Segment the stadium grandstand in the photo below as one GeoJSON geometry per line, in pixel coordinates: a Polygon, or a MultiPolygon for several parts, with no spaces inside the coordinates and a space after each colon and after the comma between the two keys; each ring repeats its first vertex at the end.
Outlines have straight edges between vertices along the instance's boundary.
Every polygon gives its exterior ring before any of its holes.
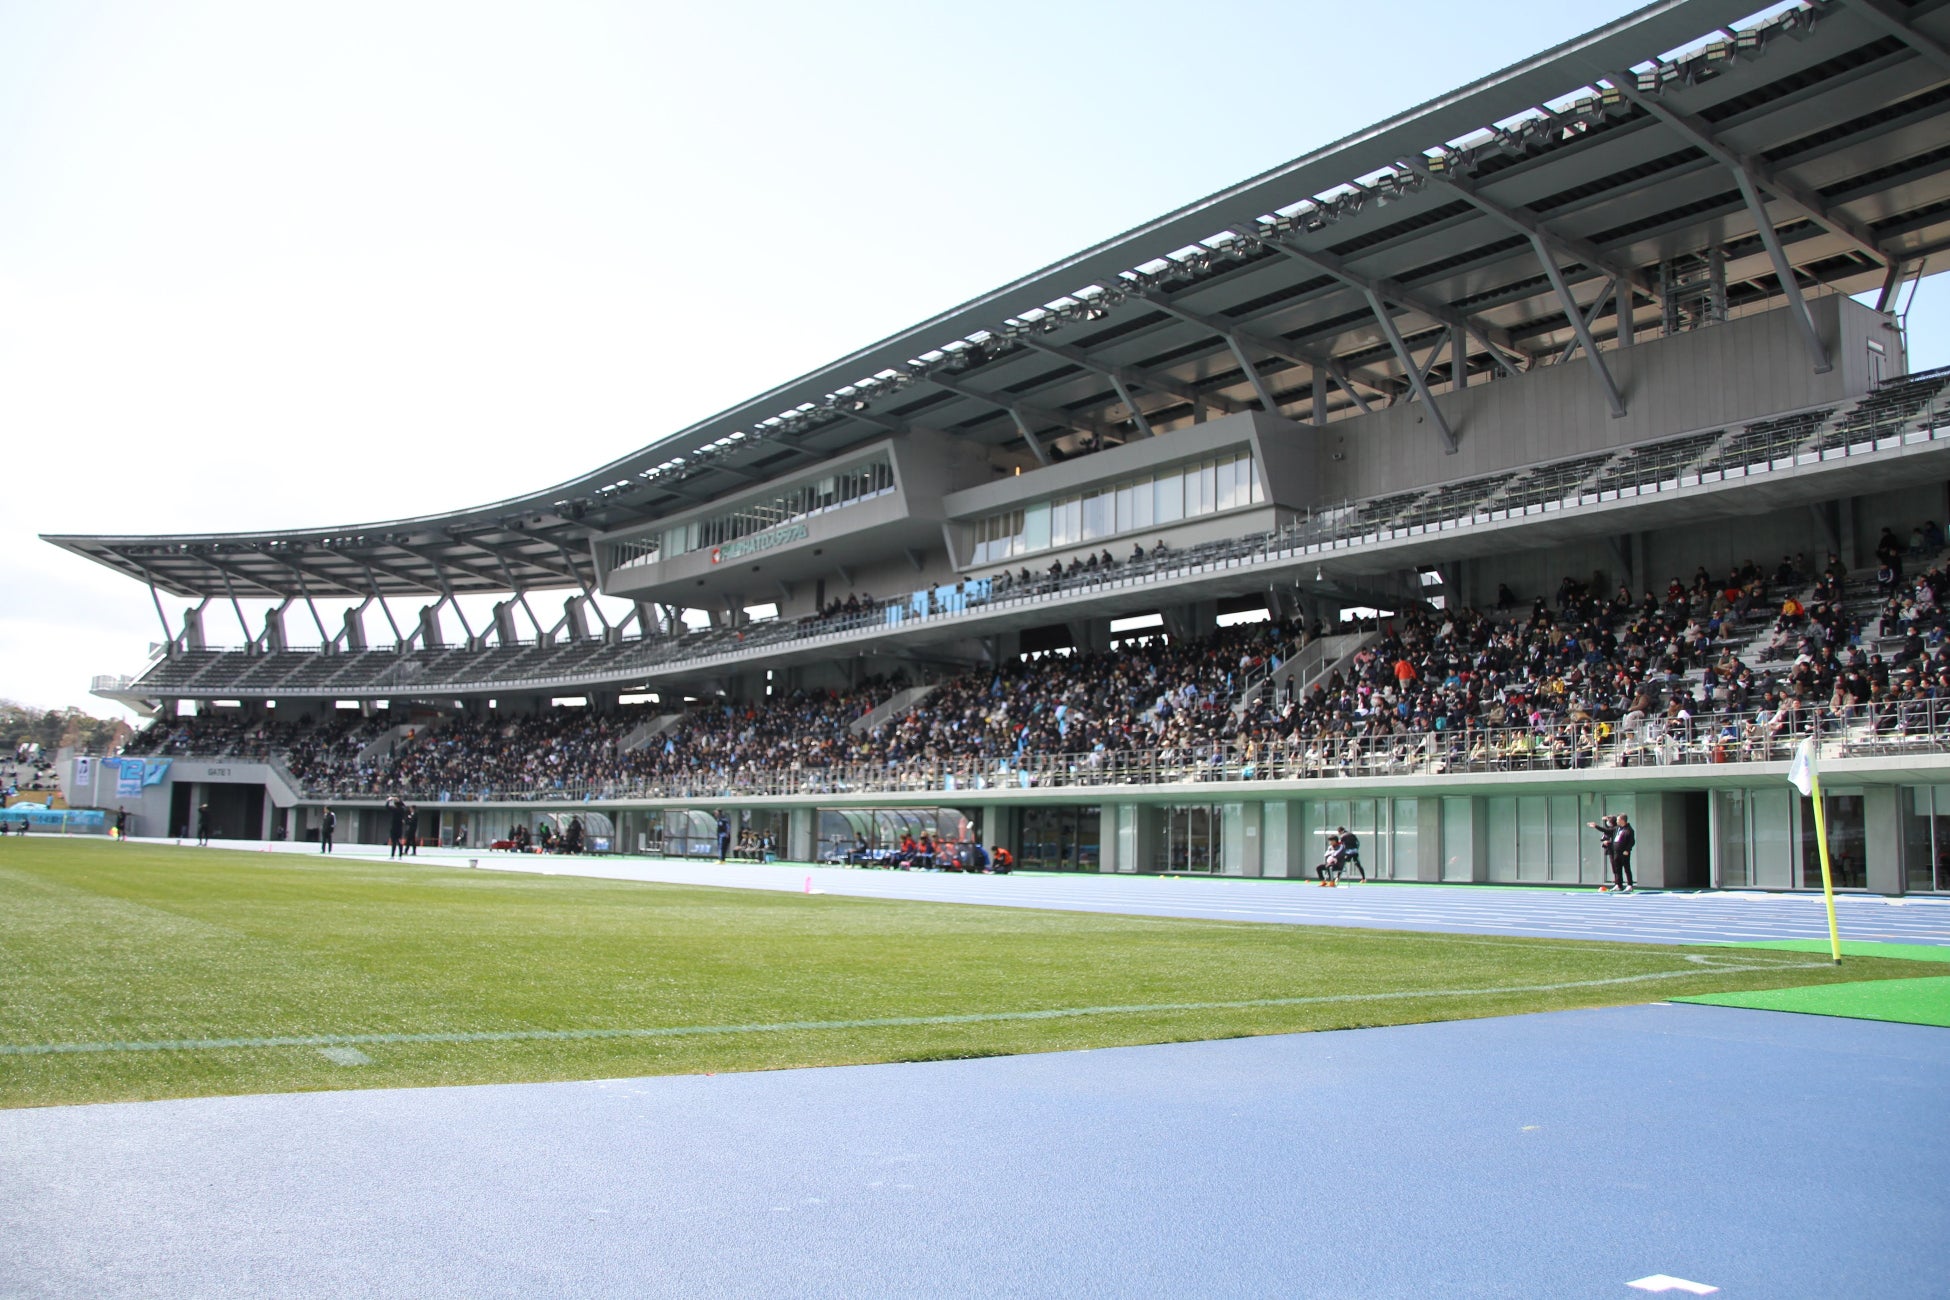
{"type": "Polygon", "coordinates": [[[1912,370],[1900,310],[1950,251],[1950,3],[1854,0],[1773,5],[1682,0],[1652,7],[1044,269],[558,487],[443,516],[256,534],[48,537],[147,586],[164,632],[150,664],[94,688],[153,719],[117,763],[90,762],[75,805],[128,809],[138,834],[315,839],[329,805],[343,841],[383,842],[392,795],[416,804],[420,837],[482,848],[582,825],[592,849],[716,855],[720,812],[742,853],[878,861],[905,835],[1007,848],[1025,868],[1310,875],[1326,830],[1352,826],[1379,878],[1597,883],[1602,863],[1586,823],[1622,810],[1637,824],[1641,884],[1796,889],[1818,884],[1811,814],[1782,778],[1800,738],[1819,740],[1839,884],[1889,894],[1950,890],[1950,370],[1912,370]]]}

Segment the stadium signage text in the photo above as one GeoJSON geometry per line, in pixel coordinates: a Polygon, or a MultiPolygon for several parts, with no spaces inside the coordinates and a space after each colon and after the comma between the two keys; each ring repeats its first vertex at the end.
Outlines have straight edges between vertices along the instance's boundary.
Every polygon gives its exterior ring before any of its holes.
{"type": "Polygon", "coordinates": [[[714,564],[806,539],[809,535],[808,525],[800,523],[786,525],[725,543],[712,549],[711,560],[714,564]]]}

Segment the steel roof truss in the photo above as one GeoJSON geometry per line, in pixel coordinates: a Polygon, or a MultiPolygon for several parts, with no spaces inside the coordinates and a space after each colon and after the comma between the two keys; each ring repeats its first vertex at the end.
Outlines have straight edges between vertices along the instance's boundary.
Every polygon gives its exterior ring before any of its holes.
{"type": "Polygon", "coordinates": [[[1918,54],[1941,70],[1950,73],[1950,49],[1935,39],[1915,29],[1889,0],[1844,0],[1847,7],[1870,24],[1902,41],[1918,54]]]}
{"type": "Polygon", "coordinates": [[[1744,192],[1751,186],[1763,190],[1816,224],[1842,238],[1885,267],[1894,259],[1874,241],[1866,229],[1847,215],[1829,208],[1819,195],[1774,172],[1765,163],[1726,144],[1705,121],[1640,88],[1635,73],[1607,73],[1605,79],[1629,99],[1708,156],[1733,171],[1744,192]]]}
{"type": "Polygon", "coordinates": [[[1531,210],[1520,205],[1505,204],[1483,193],[1475,183],[1450,172],[1435,173],[1422,161],[1410,158],[1401,160],[1398,165],[1430,180],[1451,188],[1479,211],[1530,239],[1534,245],[1541,244],[1601,273],[1620,278],[1648,297],[1658,300],[1658,289],[1635,271],[1622,265],[1588,240],[1551,228],[1531,210]]]}
{"type": "Polygon", "coordinates": [[[1544,237],[1533,233],[1531,237],[1533,248],[1593,368],[1605,390],[1613,417],[1618,419],[1626,414],[1625,404],[1606,363],[1596,347],[1579,304],[1571,293],[1544,237]]]}
{"type": "MultiPolygon", "coordinates": [[[[1318,352],[1181,306],[1162,295],[1146,292],[1141,298],[1167,313],[1207,331],[1231,345],[1234,339],[1293,364],[1307,366],[1317,378],[1323,372],[1334,379],[1365,414],[1375,409],[1355,387],[1358,383],[1391,400],[1397,394],[1385,380],[1357,372],[1351,373],[1330,353],[1318,352]]],[[[1275,406],[1271,413],[1279,414],[1275,406]]]]}
{"type": "MultiPolygon", "coordinates": [[[[1594,328],[1608,301],[1613,297],[1618,281],[1608,279],[1585,314],[1584,319],[1586,334],[1594,328]]],[[[1574,336],[1558,354],[1557,364],[1564,364],[1570,360],[1581,345],[1580,339],[1574,332],[1574,336]]]]}
{"type": "Polygon", "coordinates": [[[255,649],[257,638],[251,631],[234,588],[230,575],[227,571],[222,573],[225,590],[248,646],[255,649]]]}
{"type": "Polygon", "coordinates": [[[498,561],[504,578],[509,581],[511,588],[516,585],[509,567],[510,563],[519,564],[574,581],[581,582],[573,572],[566,572],[548,561],[524,553],[518,550],[484,542],[474,538],[455,537],[449,532],[448,539],[458,545],[469,547],[485,553],[498,561]]]}
{"type": "Polygon", "coordinates": [[[1742,169],[1733,168],[1733,174],[1756,225],[1782,291],[1789,303],[1792,314],[1809,351],[1815,373],[1826,373],[1833,368],[1825,347],[1813,322],[1799,285],[1795,270],[1787,257],[1752,176],[1742,169]]]}
{"type": "Polygon", "coordinates": [[[1147,416],[1130,391],[1122,377],[1114,373],[1108,376],[1121,401],[1130,412],[1131,418],[1143,437],[1149,438],[1156,435],[1147,416]]]}
{"type": "Polygon", "coordinates": [[[1096,360],[1079,348],[1024,337],[1020,342],[1027,348],[1068,361],[1081,368],[1111,379],[1114,387],[1128,385],[1160,393],[1193,403],[1203,401],[1217,406],[1228,415],[1247,408],[1220,393],[1202,392],[1194,385],[1138,367],[1096,360]]]}
{"type": "Polygon", "coordinates": [[[1048,452],[1042,442],[1030,428],[1021,411],[1014,408],[1005,408],[1012,419],[1020,435],[1041,465],[1047,465],[1051,463],[1048,452]]]}
{"type": "MultiPolygon", "coordinates": [[[[1423,370],[1411,354],[1391,315],[1379,296],[1371,290],[1363,290],[1370,310],[1400,362],[1416,394],[1423,402],[1448,454],[1454,454],[1458,449],[1457,439],[1444,414],[1436,404],[1428,387],[1423,370]]],[[[1431,363],[1441,350],[1439,344],[1431,355],[1431,363]]]]}
{"type": "Polygon", "coordinates": [[[1480,317],[1467,316],[1448,305],[1385,277],[1371,277],[1353,269],[1332,254],[1299,248],[1285,241],[1256,236],[1260,242],[1291,259],[1329,276],[1355,290],[1425,316],[1436,322],[1460,328],[1480,339],[1494,362],[1513,378],[1519,373],[1502,352],[1503,348],[1522,356],[1522,351],[1508,340],[1507,332],[1480,317]]]}

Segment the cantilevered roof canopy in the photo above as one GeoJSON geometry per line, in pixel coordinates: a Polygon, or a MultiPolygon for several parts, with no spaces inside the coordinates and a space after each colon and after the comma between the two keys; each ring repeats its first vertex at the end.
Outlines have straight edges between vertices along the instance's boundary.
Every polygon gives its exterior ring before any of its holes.
{"type": "MultiPolygon", "coordinates": [[[[1545,364],[1595,365],[1619,336],[1693,327],[1725,310],[1819,292],[1894,291],[1950,246],[1950,0],[1825,0],[1749,17],[1754,0],[1669,0],[1143,226],[779,387],[567,484],[477,509],[388,523],[267,533],[156,537],[52,536],[48,540],[179,596],[425,594],[593,584],[588,537],[737,492],[865,441],[922,427],[976,440],[1027,464],[1061,456],[1084,436],[1111,442],[1171,432],[1212,412],[1275,408],[1297,421],[1320,421],[1545,364]]],[[[1808,365],[1830,363],[1810,327],[1808,365]]],[[[1436,402],[1430,437],[1453,439],[1436,402]]]]}

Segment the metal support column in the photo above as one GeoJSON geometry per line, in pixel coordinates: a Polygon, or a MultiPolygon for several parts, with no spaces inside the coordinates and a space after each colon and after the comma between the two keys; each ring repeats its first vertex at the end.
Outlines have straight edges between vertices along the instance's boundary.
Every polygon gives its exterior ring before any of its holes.
{"type": "Polygon", "coordinates": [[[1592,366],[1605,390],[1613,418],[1620,418],[1626,414],[1626,406],[1607,365],[1595,346],[1581,309],[1573,296],[1543,239],[1535,234],[1529,236],[1533,248],[1592,366]]]}
{"type": "Polygon", "coordinates": [[[1751,177],[1743,168],[1731,169],[1750,214],[1753,218],[1783,293],[1787,296],[1792,313],[1813,361],[1815,373],[1826,373],[1832,369],[1832,364],[1803,297],[1796,274],[1781,245],[1775,229],[1751,177]]]}
{"type": "Polygon", "coordinates": [[[1435,403],[1421,367],[1414,360],[1393,320],[1380,299],[1372,290],[1366,290],[1363,294],[1371,312],[1403,367],[1416,395],[1420,397],[1443,444],[1446,453],[1454,454],[1458,447],[1457,440],[1445,417],[1435,403]]]}

